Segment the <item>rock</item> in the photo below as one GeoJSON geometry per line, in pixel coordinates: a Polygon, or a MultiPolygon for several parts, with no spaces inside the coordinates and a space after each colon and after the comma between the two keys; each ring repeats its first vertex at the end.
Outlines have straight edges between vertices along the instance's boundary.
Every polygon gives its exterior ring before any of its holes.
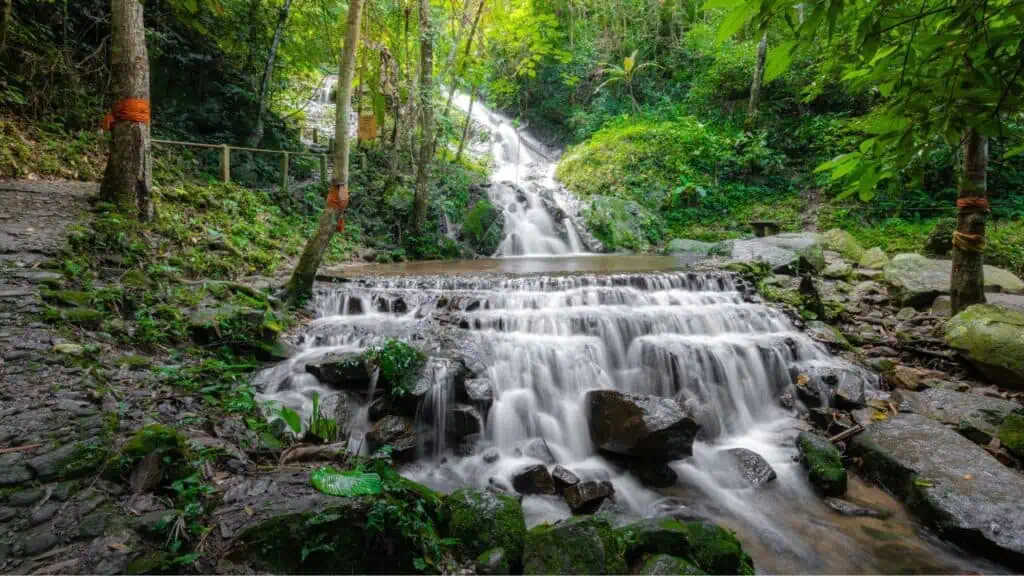
{"type": "Polygon", "coordinates": [[[341,390],[336,393],[334,400],[334,408],[331,413],[338,426],[339,434],[339,440],[343,440],[347,439],[351,432],[351,428],[353,421],[356,417],[362,404],[362,398],[356,393],[351,391],[341,390]]]}
{"type": "Polygon", "coordinates": [[[508,554],[504,549],[499,547],[488,550],[478,556],[475,562],[475,569],[478,574],[501,574],[505,575],[513,573],[511,565],[511,559],[508,554]]]}
{"type": "Polygon", "coordinates": [[[918,313],[915,309],[911,307],[905,307],[900,310],[896,315],[896,320],[903,322],[907,321],[913,318],[918,313]]]}
{"type": "Polygon", "coordinates": [[[849,263],[840,261],[827,265],[822,273],[823,277],[834,279],[843,279],[848,277],[852,274],[853,270],[852,266],[849,263]]]}
{"type": "Polygon", "coordinates": [[[603,501],[607,498],[613,498],[615,491],[610,481],[585,481],[566,487],[564,494],[565,501],[574,515],[589,514],[595,513],[603,501]]]}
{"type": "Polygon", "coordinates": [[[56,478],[61,475],[65,467],[78,451],[85,449],[85,444],[76,442],[67,444],[35,457],[27,462],[28,467],[34,471],[37,477],[43,480],[51,480],[56,478]]]}
{"type": "Polygon", "coordinates": [[[556,492],[552,478],[545,465],[540,464],[528,466],[513,474],[512,479],[512,484],[515,490],[522,494],[555,494],[556,492]]]}
{"type": "Polygon", "coordinates": [[[912,412],[951,426],[966,437],[979,444],[988,444],[997,434],[999,427],[1011,412],[1024,407],[1012,401],[949,390],[933,388],[918,392],[900,390],[893,394],[894,400],[898,401],[900,412],[912,412]]]}
{"type": "MultiPolygon", "coordinates": [[[[19,513],[18,509],[10,507],[0,507],[0,523],[6,522],[12,518],[16,517],[19,513]]],[[[2,558],[0,558],[0,562],[2,562],[2,558]]]]}
{"type": "Polygon", "coordinates": [[[862,268],[857,268],[853,270],[853,275],[856,280],[881,280],[884,274],[882,270],[878,269],[862,268]]]}
{"type": "Polygon", "coordinates": [[[950,317],[952,308],[950,295],[940,295],[935,298],[931,305],[929,312],[932,315],[946,318],[950,317]]]}
{"type": "Polygon", "coordinates": [[[504,211],[495,207],[487,198],[482,198],[471,205],[467,206],[463,224],[460,230],[460,236],[474,253],[488,256],[495,253],[501,242],[505,225],[505,218],[504,211]]]}
{"type": "Polygon", "coordinates": [[[684,522],[671,518],[649,518],[616,530],[616,534],[626,545],[625,556],[630,565],[649,554],[665,554],[689,559],[701,569],[710,574],[754,574],[753,560],[744,552],[740,543],[731,532],[712,523],[701,521],[684,522]]]}
{"type": "Polygon", "coordinates": [[[23,556],[35,556],[51,549],[60,543],[60,539],[49,526],[42,526],[24,537],[21,544],[21,552],[23,556]]]}
{"type": "Polygon", "coordinates": [[[889,259],[885,252],[879,247],[873,247],[865,252],[858,261],[859,266],[862,268],[876,270],[882,270],[888,265],[889,259]]]}
{"type": "Polygon", "coordinates": [[[158,452],[154,450],[141,459],[137,461],[132,469],[129,479],[129,484],[133,494],[141,494],[149,492],[156,489],[160,484],[162,477],[162,455],[158,452]]]}
{"type": "Polygon", "coordinates": [[[806,323],[805,330],[811,338],[835,348],[848,349],[852,349],[851,345],[838,329],[822,321],[814,320],[806,323]]]}
{"type": "Polygon", "coordinates": [[[63,505],[59,502],[52,501],[46,503],[32,511],[29,517],[29,522],[31,526],[36,526],[52,519],[60,510],[63,505]]]}
{"type": "Polygon", "coordinates": [[[651,212],[635,201],[609,196],[590,196],[588,205],[582,211],[587,229],[594,231],[606,250],[623,250],[646,251],[651,247],[647,231],[648,227],[660,225],[660,219],[658,215],[651,212]]]}
{"type": "Polygon", "coordinates": [[[93,538],[102,536],[109,521],[113,513],[105,512],[96,512],[82,519],[78,527],[78,536],[81,538],[93,538]]]}
{"type": "Polygon", "coordinates": [[[627,572],[621,542],[606,518],[597,516],[576,516],[553,525],[540,524],[526,533],[523,557],[523,574],[623,574],[627,572]]]}
{"type": "Polygon", "coordinates": [[[840,253],[844,258],[853,262],[858,262],[865,253],[864,249],[852,234],[844,230],[837,228],[833,228],[821,234],[821,238],[823,245],[826,249],[840,253]]]}
{"type": "Polygon", "coordinates": [[[578,476],[569,470],[559,465],[554,467],[551,473],[552,478],[555,488],[557,494],[563,494],[566,488],[579,484],[580,480],[578,476]]]}
{"type": "MultiPolygon", "coordinates": [[[[316,573],[414,573],[414,560],[422,555],[417,532],[410,532],[389,522],[369,528],[369,517],[377,500],[373,497],[342,498],[321,493],[311,486],[308,471],[274,473],[257,478],[231,477],[223,486],[223,503],[211,515],[211,525],[219,527],[208,535],[208,544],[215,550],[223,550],[223,560],[243,563],[250,571],[281,573],[311,572],[316,573]],[[381,542],[389,542],[388,554],[375,554],[381,542]],[[295,552],[305,548],[308,553],[301,556],[295,552]],[[318,546],[310,550],[310,543],[318,546]]],[[[429,515],[435,515],[441,499],[431,489],[403,479],[403,486],[416,495],[429,515]]]]}
{"type": "Polygon", "coordinates": [[[942,378],[945,375],[941,372],[901,365],[895,365],[886,375],[887,381],[893,388],[913,391],[926,388],[928,387],[927,382],[932,379],[942,378]]]}
{"type": "Polygon", "coordinates": [[[1004,448],[1020,460],[1024,460],[1024,411],[1018,409],[1004,419],[997,432],[997,437],[1002,447],[1004,448]]]}
{"type": "Polygon", "coordinates": [[[888,514],[869,508],[858,506],[842,499],[828,497],[824,499],[825,504],[834,511],[843,516],[857,517],[886,518],[888,514]]]}
{"type": "Polygon", "coordinates": [[[677,238],[670,241],[666,246],[665,253],[670,254],[696,254],[706,256],[710,254],[715,248],[717,244],[703,242],[694,240],[677,238]]]}
{"type": "Polygon", "coordinates": [[[825,267],[825,263],[822,246],[815,235],[810,233],[785,233],[777,235],[747,240],[733,241],[724,247],[732,261],[747,262],[765,261],[776,273],[791,273],[802,271],[821,272],[825,267]]]}
{"type": "MultiPolygon", "coordinates": [[[[890,284],[892,295],[898,299],[900,305],[922,308],[932,303],[938,295],[949,294],[952,262],[944,260],[932,260],[918,254],[899,254],[893,258],[889,265],[885,267],[885,281],[890,284]]],[[[1024,282],[1006,270],[986,265],[984,269],[984,288],[986,292],[1001,292],[1015,294],[1024,294],[1024,282]]]]}
{"type": "Polygon", "coordinates": [[[447,520],[447,536],[458,539],[459,545],[468,556],[476,556],[496,548],[501,548],[507,556],[507,561],[513,570],[517,569],[523,554],[524,541],[526,533],[525,519],[521,505],[515,498],[486,491],[463,488],[453,492],[444,499],[444,516],[447,520]]]}
{"type": "Polygon", "coordinates": [[[957,222],[956,218],[942,218],[937,221],[928,236],[926,240],[923,252],[929,256],[942,257],[949,256],[953,247],[952,242],[953,234],[957,226],[957,222]]]}
{"type": "Polygon", "coordinates": [[[417,451],[418,441],[414,424],[411,420],[402,416],[392,415],[387,415],[376,422],[366,436],[372,452],[389,444],[392,448],[392,457],[397,461],[410,461],[414,459],[417,451]]]}
{"type": "Polygon", "coordinates": [[[43,497],[44,493],[42,489],[29,488],[12,493],[8,496],[7,503],[12,506],[27,506],[33,504],[43,497]]]}
{"type": "Polygon", "coordinates": [[[468,402],[477,407],[481,414],[485,415],[488,413],[493,402],[493,387],[491,381],[486,378],[475,378],[471,379],[466,379],[464,385],[468,402]]]}
{"type": "Polygon", "coordinates": [[[489,448],[482,453],[481,457],[484,462],[488,464],[492,464],[500,459],[500,452],[495,448],[489,448]]]}
{"type": "Polygon", "coordinates": [[[658,554],[649,557],[645,560],[639,572],[640,575],[662,575],[666,576],[675,575],[703,575],[707,573],[688,561],[677,557],[664,554],[658,554]]]}
{"type": "Polygon", "coordinates": [[[849,454],[861,459],[863,470],[870,480],[876,481],[902,499],[919,518],[955,544],[1010,566],[1024,566],[1024,476],[1004,466],[982,448],[940,423],[918,414],[901,414],[879,421],[867,421],[866,431],[851,438],[848,444],[849,454]]]}
{"type": "Polygon", "coordinates": [[[82,356],[84,353],[84,347],[81,345],[70,343],[62,343],[54,346],[54,351],[58,353],[73,356],[82,356]]]}
{"type": "Polygon", "coordinates": [[[612,390],[587,391],[586,399],[590,437],[599,450],[616,454],[643,459],[649,462],[664,462],[681,459],[691,455],[693,442],[699,427],[694,417],[677,401],[659,397],[624,393],[612,390]]]}
{"type": "Polygon", "coordinates": [[[801,463],[809,472],[809,481],[817,491],[825,496],[841,496],[845,493],[847,485],[847,475],[838,449],[822,437],[802,431],[797,438],[797,446],[801,455],[801,463]]]}
{"type": "Polygon", "coordinates": [[[362,354],[357,352],[331,352],[305,363],[305,371],[316,377],[319,382],[325,385],[340,389],[364,391],[369,389],[373,373],[373,368],[367,364],[362,354]]]}
{"type": "Polygon", "coordinates": [[[876,388],[875,377],[857,366],[826,360],[817,360],[793,364],[790,368],[790,373],[796,388],[797,395],[808,407],[835,406],[841,408],[854,408],[864,405],[866,393],[876,388]]]}
{"type": "Polygon", "coordinates": [[[776,479],[777,476],[775,471],[763,457],[753,451],[743,448],[735,448],[725,451],[734,461],[737,467],[747,481],[755,487],[759,487],[776,479]]]}
{"type": "Polygon", "coordinates": [[[534,438],[527,441],[519,447],[515,449],[514,454],[517,458],[524,456],[536,459],[547,465],[555,464],[556,460],[547,443],[543,438],[534,438]]]}
{"type": "Polygon", "coordinates": [[[949,346],[961,351],[989,380],[1002,386],[1024,390],[1024,311],[993,305],[972,305],[952,318],[945,326],[945,340],[949,346]]]}
{"type": "Polygon", "coordinates": [[[448,441],[453,444],[457,444],[467,437],[472,435],[479,434],[483,431],[483,420],[476,407],[467,405],[457,404],[452,409],[449,415],[448,426],[448,441]]]}
{"type": "Polygon", "coordinates": [[[32,480],[33,474],[25,464],[19,463],[5,465],[0,465],[0,486],[14,486],[32,480]]]}

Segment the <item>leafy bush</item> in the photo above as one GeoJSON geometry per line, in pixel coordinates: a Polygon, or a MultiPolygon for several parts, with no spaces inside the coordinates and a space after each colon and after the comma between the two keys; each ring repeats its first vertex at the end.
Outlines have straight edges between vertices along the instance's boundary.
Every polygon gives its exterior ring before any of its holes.
{"type": "Polygon", "coordinates": [[[388,386],[388,392],[392,399],[401,397],[410,393],[415,385],[417,373],[426,360],[426,356],[421,351],[402,341],[391,339],[381,346],[368,348],[364,353],[364,358],[378,365],[380,381],[388,386]]]}
{"type": "Polygon", "coordinates": [[[474,204],[472,208],[468,210],[463,222],[462,231],[463,236],[476,253],[488,255],[493,254],[497,249],[502,239],[504,220],[501,213],[486,199],[481,199],[474,204]]]}

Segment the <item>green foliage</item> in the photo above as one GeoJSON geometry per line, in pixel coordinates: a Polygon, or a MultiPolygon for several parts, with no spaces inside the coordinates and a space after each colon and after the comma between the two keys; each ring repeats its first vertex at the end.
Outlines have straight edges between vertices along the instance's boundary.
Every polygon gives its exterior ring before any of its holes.
{"type": "Polygon", "coordinates": [[[330,467],[319,467],[312,472],[310,478],[312,485],[318,490],[328,495],[344,497],[369,496],[380,494],[384,489],[380,475],[375,473],[367,473],[356,470],[340,471],[330,467]]]}
{"type": "Polygon", "coordinates": [[[24,124],[14,119],[8,120],[0,117],[0,178],[54,177],[72,180],[95,181],[100,179],[105,162],[101,154],[100,142],[94,132],[83,130],[69,133],[61,125],[41,124],[24,124]]]}
{"type": "Polygon", "coordinates": [[[462,227],[462,233],[473,250],[479,254],[490,255],[496,251],[502,239],[504,221],[500,212],[487,199],[481,199],[475,203],[465,216],[462,227]]]}
{"type": "Polygon", "coordinates": [[[312,408],[310,420],[307,427],[308,435],[313,437],[323,442],[332,442],[338,439],[340,432],[338,422],[331,418],[326,417],[322,414],[319,393],[314,392],[312,399],[312,408]]]}
{"type": "Polygon", "coordinates": [[[364,360],[374,363],[378,366],[380,382],[388,386],[388,394],[393,399],[400,398],[410,393],[415,385],[417,373],[426,361],[426,355],[417,349],[402,341],[392,339],[382,345],[369,348],[364,352],[364,360]]]}

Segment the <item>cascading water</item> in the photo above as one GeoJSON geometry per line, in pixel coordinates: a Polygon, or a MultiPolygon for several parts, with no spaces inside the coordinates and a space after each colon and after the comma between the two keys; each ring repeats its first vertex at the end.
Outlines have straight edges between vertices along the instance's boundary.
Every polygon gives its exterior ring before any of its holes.
{"type": "MultiPolygon", "coordinates": [[[[545,201],[552,202],[559,213],[566,214],[570,206],[565,191],[554,182],[554,162],[545,151],[545,146],[529,136],[525,129],[518,129],[512,120],[475,102],[472,109],[472,119],[486,127],[490,135],[490,148],[482,151],[490,154],[496,164],[488,194],[491,202],[505,212],[505,236],[494,256],[550,256],[586,253],[575,223],[567,215],[557,222],[545,201]]],[[[469,111],[470,99],[468,95],[456,92],[452,103],[465,113],[469,111]]]]}

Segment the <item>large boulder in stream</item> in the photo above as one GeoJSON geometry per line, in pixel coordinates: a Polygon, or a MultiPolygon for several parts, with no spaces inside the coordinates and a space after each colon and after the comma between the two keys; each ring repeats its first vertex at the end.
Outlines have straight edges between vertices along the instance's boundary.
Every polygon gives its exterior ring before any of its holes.
{"type": "Polygon", "coordinates": [[[996,305],[974,305],[960,312],[946,324],[945,338],[948,345],[963,352],[972,363],[992,382],[1002,386],[1024,389],[1024,311],[996,305]]]}
{"type": "Polygon", "coordinates": [[[867,431],[851,438],[848,447],[849,454],[859,458],[867,476],[903,500],[920,519],[955,544],[1010,567],[1024,567],[1024,475],[1005,466],[984,450],[942,423],[918,414],[902,413],[882,419],[869,419],[862,423],[867,431]]]}
{"type": "Polygon", "coordinates": [[[664,250],[666,254],[674,255],[681,254],[693,254],[703,256],[709,256],[716,248],[717,244],[688,239],[677,238],[670,241],[666,246],[664,250]]]}
{"type": "MultiPolygon", "coordinates": [[[[933,260],[920,255],[907,253],[896,255],[884,269],[884,278],[891,287],[890,292],[898,301],[899,305],[920,308],[928,307],[937,296],[950,293],[952,262],[947,260],[933,260]]],[[[989,292],[1002,292],[1014,294],[1024,294],[1024,282],[1008,271],[992,266],[984,265],[984,291],[989,292]]]]}
{"type": "Polygon", "coordinates": [[[789,274],[800,271],[820,273],[826,266],[823,247],[817,235],[812,233],[785,233],[777,235],[745,240],[726,241],[719,250],[727,255],[732,261],[749,262],[763,261],[769,264],[776,273],[789,274]]]}
{"type": "Polygon", "coordinates": [[[809,480],[815,490],[825,496],[841,496],[846,492],[847,484],[847,476],[845,468],[842,462],[842,456],[838,449],[825,438],[811,433],[803,432],[797,436],[797,446],[799,450],[803,467],[809,471],[809,480]]]}
{"type": "Polygon", "coordinates": [[[376,422],[366,436],[372,451],[385,446],[390,446],[392,450],[392,456],[398,461],[411,461],[416,457],[418,441],[415,425],[411,419],[396,415],[387,415],[376,422]]]}
{"type": "Polygon", "coordinates": [[[447,536],[458,539],[459,545],[468,556],[477,557],[491,550],[501,550],[504,558],[508,559],[513,569],[518,567],[522,556],[526,532],[525,517],[520,503],[516,498],[488,491],[463,488],[453,492],[445,498],[443,506],[444,516],[447,520],[447,536]]]}
{"type": "Polygon", "coordinates": [[[684,406],[675,400],[661,397],[626,393],[610,390],[595,390],[587,393],[585,402],[588,409],[588,418],[590,437],[599,450],[616,455],[639,459],[649,462],[665,462],[684,458],[692,454],[692,445],[699,428],[695,418],[684,406]]]}
{"type": "Polygon", "coordinates": [[[937,388],[931,388],[920,392],[905,390],[897,390],[892,395],[893,401],[897,403],[901,412],[912,412],[954,427],[960,434],[981,445],[985,445],[998,435],[1001,426],[1011,413],[1024,408],[1021,404],[1009,400],[937,388]]]}
{"type": "Polygon", "coordinates": [[[320,383],[333,388],[340,389],[364,391],[368,390],[373,377],[374,367],[369,365],[361,352],[328,352],[314,358],[305,361],[305,370],[317,378],[320,383]]]}
{"type": "Polygon", "coordinates": [[[865,250],[851,233],[839,228],[833,228],[821,234],[820,237],[825,249],[837,252],[842,255],[843,258],[852,262],[859,262],[861,258],[864,254],[865,250]]]}
{"type": "Polygon", "coordinates": [[[649,555],[666,554],[687,560],[709,574],[754,574],[753,560],[743,550],[742,545],[733,533],[713,523],[702,521],[685,522],[671,518],[649,518],[615,530],[616,534],[625,545],[624,556],[629,564],[633,564],[649,555]]]}
{"type": "Polygon", "coordinates": [[[553,525],[541,524],[526,533],[523,561],[523,573],[528,574],[625,574],[627,570],[623,555],[622,541],[615,533],[607,518],[599,516],[576,516],[553,525]]]}

